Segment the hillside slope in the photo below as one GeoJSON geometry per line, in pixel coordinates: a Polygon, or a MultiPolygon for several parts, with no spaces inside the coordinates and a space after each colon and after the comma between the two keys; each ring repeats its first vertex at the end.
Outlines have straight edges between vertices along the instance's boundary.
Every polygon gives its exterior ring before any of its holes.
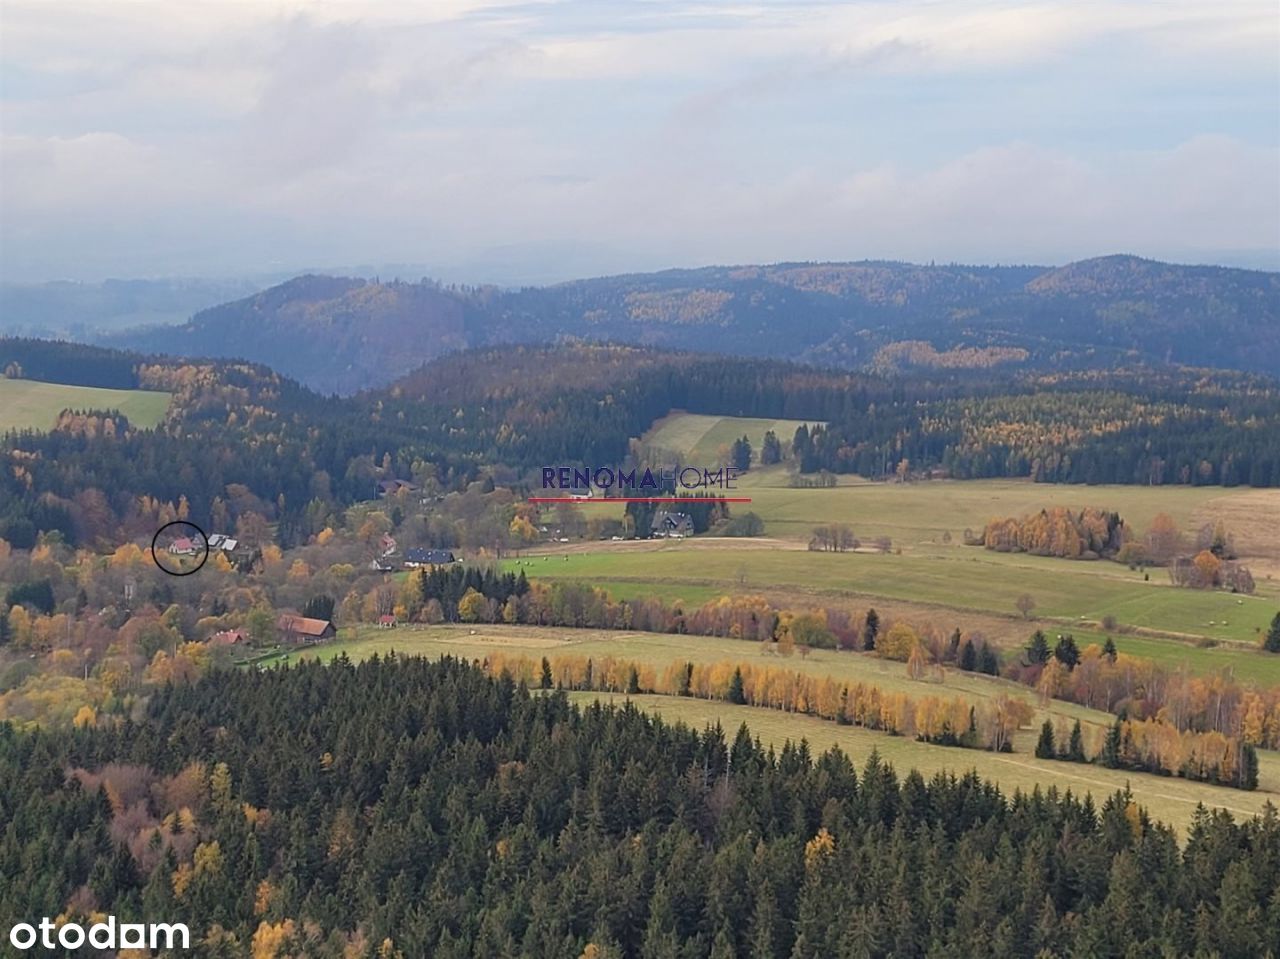
{"type": "Polygon", "coordinates": [[[1063,369],[1167,362],[1269,373],[1280,368],[1280,274],[1213,267],[1176,265],[1112,255],[1057,268],[936,266],[878,262],[721,267],[600,278],[512,291],[308,276],[203,312],[181,327],[134,332],[115,342],[144,351],[243,358],[267,364],[323,392],[349,393],[385,384],[434,357],[466,347],[577,338],[731,354],[787,358],[846,368],[902,369],[906,367],[1063,369]]]}

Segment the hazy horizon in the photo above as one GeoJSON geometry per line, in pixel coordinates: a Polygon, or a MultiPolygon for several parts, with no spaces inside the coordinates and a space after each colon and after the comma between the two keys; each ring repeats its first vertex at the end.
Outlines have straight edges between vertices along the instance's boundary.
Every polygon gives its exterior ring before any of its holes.
{"type": "Polygon", "coordinates": [[[382,263],[409,265],[445,282],[511,285],[700,265],[861,259],[1052,265],[1119,252],[1175,262],[1280,270],[1280,20],[1272,3],[997,2],[811,3],[528,2],[164,4],[50,4],[8,0],[0,11],[0,280],[26,283],[60,279],[277,276],[382,263]]]}

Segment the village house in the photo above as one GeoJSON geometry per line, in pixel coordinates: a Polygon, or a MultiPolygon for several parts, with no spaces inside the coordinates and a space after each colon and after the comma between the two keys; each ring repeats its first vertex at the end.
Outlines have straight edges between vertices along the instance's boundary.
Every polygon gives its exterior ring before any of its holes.
{"type": "Polygon", "coordinates": [[[379,616],[378,624],[379,628],[387,629],[396,627],[398,623],[397,617],[395,615],[386,614],[379,616]]]}
{"type": "Polygon", "coordinates": [[[220,550],[227,553],[235,552],[239,544],[237,540],[221,533],[214,533],[209,537],[208,544],[211,549],[220,550]]]}
{"type": "Polygon", "coordinates": [[[282,642],[312,644],[323,642],[336,638],[336,627],[330,621],[283,613],[277,620],[277,628],[282,642]]]}
{"type": "Polygon", "coordinates": [[[191,537],[180,537],[172,542],[168,548],[169,553],[176,556],[188,556],[195,555],[200,549],[191,537]]]}
{"type": "Polygon", "coordinates": [[[405,568],[419,568],[445,565],[457,562],[457,559],[452,551],[447,549],[433,549],[418,547],[408,549],[405,553],[404,564],[405,568]]]}
{"type": "Polygon", "coordinates": [[[249,637],[243,630],[237,629],[219,631],[211,635],[207,641],[207,645],[215,648],[236,647],[248,645],[249,637]]]}
{"type": "Polygon", "coordinates": [[[661,510],[655,513],[651,525],[651,536],[659,538],[681,538],[693,535],[694,530],[692,518],[686,513],[661,510]]]}

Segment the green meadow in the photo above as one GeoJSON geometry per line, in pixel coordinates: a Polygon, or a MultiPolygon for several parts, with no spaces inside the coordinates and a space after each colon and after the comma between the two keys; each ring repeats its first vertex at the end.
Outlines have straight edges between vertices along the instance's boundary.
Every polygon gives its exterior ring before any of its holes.
{"type": "Polygon", "coordinates": [[[727,464],[727,452],[734,442],[745,434],[757,456],[763,444],[765,433],[771,430],[777,435],[784,448],[788,450],[797,427],[810,421],[798,420],[729,417],[682,413],[674,413],[657,421],[642,439],[647,448],[675,453],[682,457],[682,462],[712,469],[727,464]]]}
{"type": "MultiPolygon", "coordinates": [[[[1104,625],[1122,650],[1202,674],[1229,669],[1243,680],[1280,684],[1280,657],[1259,652],[1258,641],[1280,606],[1280,491],[1205,487],[1077,486],[1038,484],[1023,480],[872,482],[842,475],[834,488],[794,489],[786,463],[745,473],[735,494],[751,497],[752,503],[731,508],[756,512],[766,523],[763,540],[699,539],[670,542],[574,544],[566,553],[517,559],[534,579],[587,581],[625,599],[651,595],[695,605],[727,593],[764,593],[783,605],[893,606],[899,615],[949,628],[957,616],[982,617],[978,625],[1006,647],[1021,644],[1037,626],[1053,634],[1070,630],[1082,643],[1105,640],[1104,625]],[[1233,534],[1243,561],[1253,569],[1258,591],[1252,596],[1173,587],[1165,569],[1134,570],[1110,561],[1072,561],[962,546],[966,530],[979,531],[993,518],[1024,515],[1055,506],[1114,510],[1140,537],[1160,512],[1171,516],[1190,542],[1201,525],[1222,520],[1233,534]],[[806,548],[815,527],[834,523],[848,524],[864,545],[847,553],[810,552],[806,548]],[[1035,601],[1029,622],[1023,620],[1016,603],[1025,595],[1035,601]],[[890,539],[887,553],[874,547],[882,536],[890,539]]],[[[777,431],[785,450],[799,422],[693,415],[676,412],[656,422],[643,442],[693,460],[710,457],[744,433],[755,444],[768,428],[777,431]]],[[[592,515],[622,510],[594,503],[592,515]]]]}
{"type": "Polygon", "coordinates": [[[1154,571],[1150,581],[1116,563],[1081,562],[993,553],[976,547],[956,547],[944,553],[815,552],[799,549],[740,549],[723,540],[713,546],[695,541],[665,543],[659,548],[575,552],[541,564],[535,559],[528,573],[541,579],[581,579],[629,595],[651,594],[697,602],[689,587],[700,587],[712,594],[786,588],[815,596],[850,597],[873,601],[879,597],[927,605],[1017,616],[1017,598],[1028,594],[1036,601],[1034,616],[1069,624],[1095,625],[1110,615],[1120,625],[1255,645],[1278,607],[1274,594],[1253,597],[1172,587],[1161,571],[1154,571]]]}
{"type": "Polygon", "coordinates": [[[0,379],[0,432],[15,429],[47,430],[53,427],[60,412],[66,409],[103,411],[118,410],[135,426],[149,428],[158,425],[163,418],[172,396],[168,393],[155,391],[125,390],[85,387],[17,379],[0,379]]]}

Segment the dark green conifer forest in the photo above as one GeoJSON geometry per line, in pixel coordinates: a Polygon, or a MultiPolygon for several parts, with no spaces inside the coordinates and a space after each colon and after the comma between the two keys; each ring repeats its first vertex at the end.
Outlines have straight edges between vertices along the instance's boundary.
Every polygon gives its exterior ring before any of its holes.
{"type": "Polygon", "coordinates": [[[259,671],[225,671],[156,693],[140,720],[113,728],[24,733],[0,726],[0,926],[66,911],[68,902],[122,918],[189,922],[201,956],[250,956],[256,942],[274,942],[279,956],[624,957],[639,959],[906,956],[1263,956],[1280,944],[1280,820],[1275,811],[1239,824],[1224,813],[1198,814],[1184,845],[1120,793],[1101,806],[1053,791],[1009,797],[974,777],[900,775],[873,755],[855,761],[835,750],[816,757],[803,742],[773,753],[746,734],[671,726],[630,706],[574,708],[560,692],[536,693],[459,661],[387,658],[259,671]]]}

